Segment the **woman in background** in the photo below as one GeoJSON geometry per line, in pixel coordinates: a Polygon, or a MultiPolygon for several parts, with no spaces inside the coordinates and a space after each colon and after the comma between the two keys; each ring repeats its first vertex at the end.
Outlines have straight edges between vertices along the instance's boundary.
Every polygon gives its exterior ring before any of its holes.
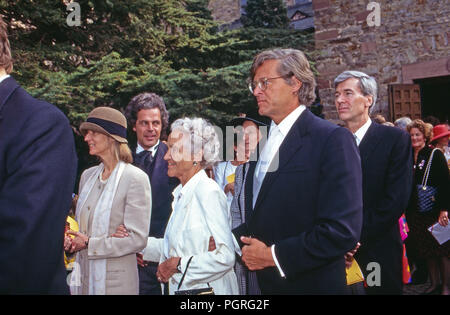
{"type": "Polygon", "coordinates": [[[449,294],[449,284],[450,266],[449,262],[450,248],[450,241],[440,245],[428,230],[429,227],[437,222],[444,226],[448,224],[449,193],[450,189],[450,179],[449,170],[443,153],[439,150],[435,150],[432,159],[427,185],[437,187],[436,206],[434,210],[427,212],[419,212],[417,202],[417,185],[421,185],[427,164],[433,151],[428,145],[432,137],[432,127],[423,122],[422,120],[416,119],[406,127],[411,136],[412,145],[414,153],[414,187],[411,201],[406,213],[406,216],[410,231],[407,241],[409,246],[418,256],[427,260],[428,269],[431,281],[431,286],[424,294],[434,294],[440,292],[439,282],[440,274],[442,279],[442,294],[449,294]]]}

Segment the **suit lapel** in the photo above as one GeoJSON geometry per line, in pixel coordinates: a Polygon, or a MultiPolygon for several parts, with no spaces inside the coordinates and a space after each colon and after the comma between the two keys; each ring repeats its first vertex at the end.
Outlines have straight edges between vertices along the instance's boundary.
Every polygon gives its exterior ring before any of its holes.
{"type": "Polygon", "coordinates": [[[161,165],[165,153],[162,146],[163,144],[161,141],[160,144],[159,144],[154,158],[153,161],[150,166],[149,173],[150,179],[151,181],[157,178],[160,174],[159,170],[163,169],[161,165]]]}
{"type": "Polygon", "coordinates": [[[360,154],[362,163],[368,160],[374,150],[377,146],[381,138],[377,130],[380,127],[375,123],[373,121],[363,138],[359,146],[360,154]]]}
{"type": "MultiPolygon", "coordinates": [[[[304,111],[293,125],[280,146],[278,153],[279,161],[274,160],[269,168],[277,171],[266,173],[257,198],[252,214],[254,214],[268,194],[270,188],[275,180],[279,175],[279,171],[288,163],[298,150],[303,146],[303,142],[302,138],[307,134],[309,125],[313,117],[309,110],[305,109],[304,111]],[[275,163],[278,163],[278,167],[276,167],[275,163]]],[[[251,204],[253,199],[249,200],[251,204]]],[[[252,181],[253,179],[253,173],[252,175],[252,181]]]]}

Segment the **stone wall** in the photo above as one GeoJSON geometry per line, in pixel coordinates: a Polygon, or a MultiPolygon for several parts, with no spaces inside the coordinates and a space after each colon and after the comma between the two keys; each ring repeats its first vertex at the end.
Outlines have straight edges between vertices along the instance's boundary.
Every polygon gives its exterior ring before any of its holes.
{"type": "Polygon", "coordinates": [[[316,60],[316,67],[319,73],[318,79],[319,93],[324,108],[325,118],[336,122],[338,118],[334,103],[334,95],[333,80],[341,72],[345,70],[359,70],[375,77],[379,86],[378,100],[373,111],[381,113],[389,119],[388,92],[388,85],[396,83],[412,83],[403,81],[402,68],[416,69],[407,65],[416,64],[423,64],[422,68],[431,63],[438,65],[445,64],[450,55],[450,2],[446,0],[379,0],[381,17],[380,26],[368,26],[367,19],[370,12],[365,10],[370,0],[313,0],[316,47],[321,56],[316,60]]]}
{"type": "MultiPolygon", "coordinates": [[[[240,18],[241,14],[241,0],[210,0],[208,8],[211,12],[214,19],[218,21],[225,23],[223,24],[228,24],[240,18]]],[[[295,4],[295,0],[284,0],[287,6],[291,6],[295,4]]]]}
{"type": "Polygon", "coordinates": [[[241,0],[210,0],[208,7],[214,19],[221,22],[225,24],[231,23],[236,20],[240,18],[240,6],[241,0]]]}

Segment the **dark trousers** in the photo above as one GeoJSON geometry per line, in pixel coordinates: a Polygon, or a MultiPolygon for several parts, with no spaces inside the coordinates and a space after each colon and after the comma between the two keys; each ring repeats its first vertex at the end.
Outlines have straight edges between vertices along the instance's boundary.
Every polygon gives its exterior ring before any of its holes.
{"type": "Polygon", "coordinates": [[[351,285],[347,285],[347,294],[350,295],[366,295],[366,293],[363,282],[359,282],[351,285]]]}
{"type": "Polygon", "coordinates": [[[157,279],[156,274],[158,264],[151,262],[145,267],[138,266],[139,276],[139,295],[162,295],[161,285],[157,279]]]}
{"type": "Polygon", "coordinates": [[[370,253],[365,251],[357,252],[355,257],[365,277],[366,282],[370,272],[367,269],[368,263],[375,262],[379,264],[381,273],[380,276],[381,282],[381,286],[366,287],[366,293],[369,295],[402,295],[403,290],[402,273],[402,248],[396,249],[396,246],[387,247],[386,245],[384,255],[380,254],[380,251],[374,250],[370,253]]]}

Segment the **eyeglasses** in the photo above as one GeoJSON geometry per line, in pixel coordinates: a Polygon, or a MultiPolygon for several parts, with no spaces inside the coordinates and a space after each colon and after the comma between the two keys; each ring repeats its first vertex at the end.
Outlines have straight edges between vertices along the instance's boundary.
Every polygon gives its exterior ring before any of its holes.
{"type": "Polygon", "coordinates": [[[280,78],[284,78],[287,76],[278,76],[280,77],[266,78],[262,78],[257,81],[250,82],[248,87],[251,93],[253,94],[256,87],[258,87],[263,91],[265,91],[267,88],[269,81],[272,80],[280,78]]]}

